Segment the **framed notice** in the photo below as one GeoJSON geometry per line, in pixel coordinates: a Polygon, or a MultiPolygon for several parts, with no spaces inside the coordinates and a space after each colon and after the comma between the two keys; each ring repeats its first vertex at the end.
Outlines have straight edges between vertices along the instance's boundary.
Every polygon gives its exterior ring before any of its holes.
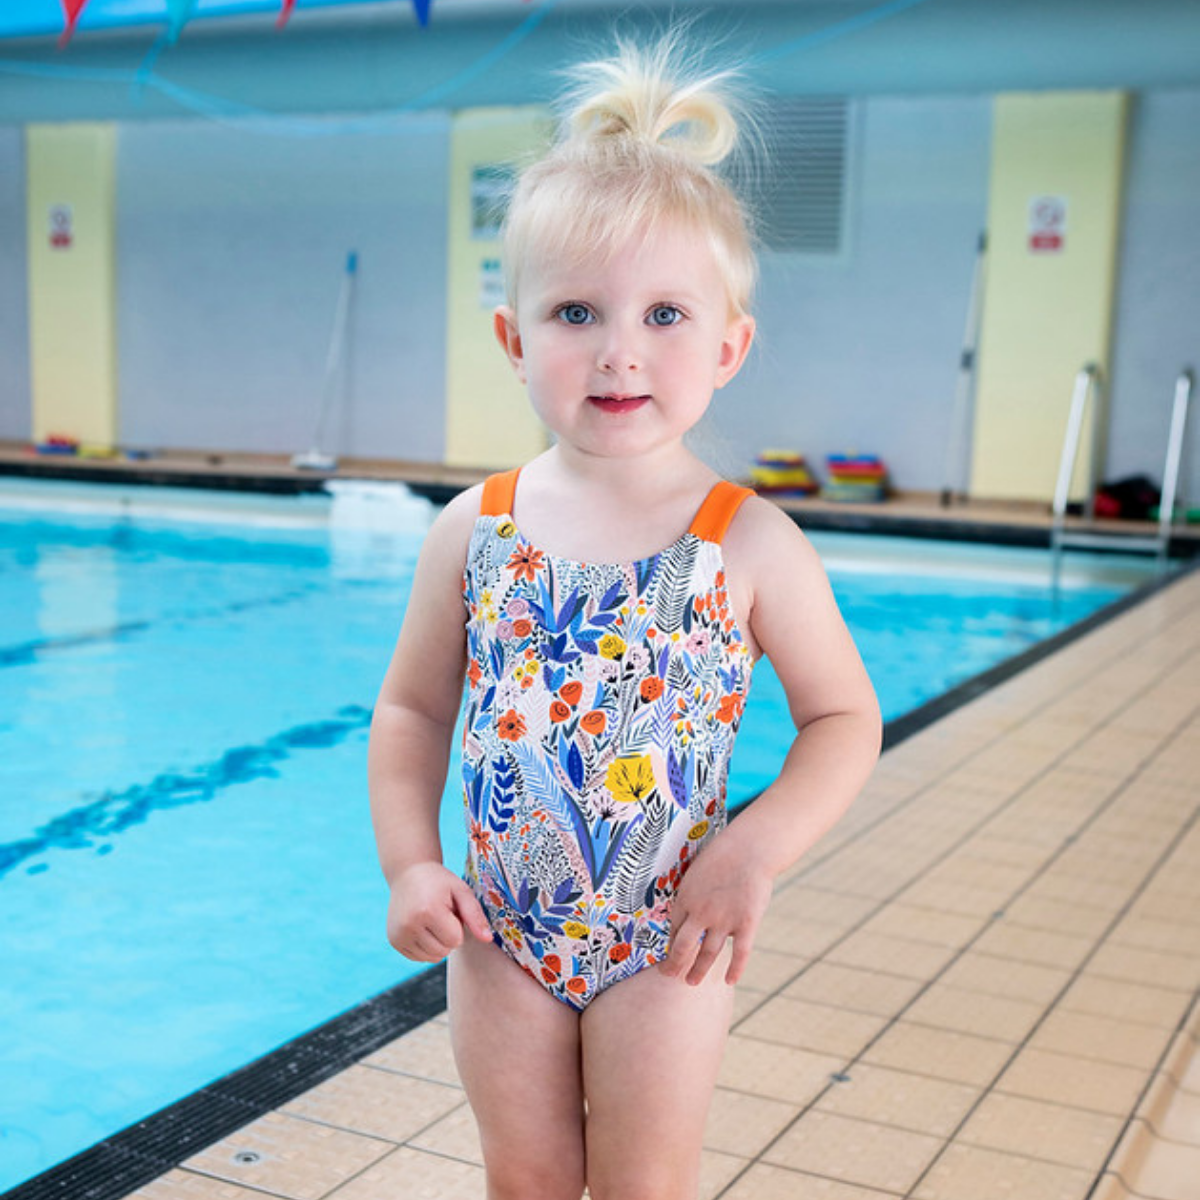
{"type": "Polygon", "coordinates": [[[514,167],[504,164],[474,165],[471,176],[470,202],[472,239],[493,241],[498,239],[506,210],[508,197],[515,176],[514,167]]]}
{"type": "Polygon", "coordinates": [[[1029,202],[1028,217],[1028,249],[1031,253],[1044,254],[1061,253],[1064,247],[1067,210],[1067,199],[1061,196],[1044,195],[1032,197],[1029,202]]]}

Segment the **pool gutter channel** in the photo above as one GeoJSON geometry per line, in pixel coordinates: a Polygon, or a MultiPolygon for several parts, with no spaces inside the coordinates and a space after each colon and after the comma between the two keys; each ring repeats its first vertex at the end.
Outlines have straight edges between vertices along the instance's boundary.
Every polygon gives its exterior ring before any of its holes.
{"type": "MultiPolygon", "coordinates": [[[[247,1124],[275,1110],[445,1011],[445,967],[442,963],[374,997],[29,1180],[0,1195],[0,1200],[120,1200],[247,1124]]],[[[882,745],[886,751],[1153,596],[1200,566],[1200,559],[1193,559],[1023,652],[967,680],[937,698],[885,724],[882,745]]],[[[732,808],[735,817],[754,797],[732,808]]]]}

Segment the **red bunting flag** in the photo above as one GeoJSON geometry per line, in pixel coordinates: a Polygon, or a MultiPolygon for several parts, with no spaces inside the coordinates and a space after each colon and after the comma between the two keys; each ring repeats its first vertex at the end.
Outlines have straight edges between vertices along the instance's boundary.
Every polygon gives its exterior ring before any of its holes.
{"type": "Polygon", "coordinates": [[[295,0],[281,0],[281,10],[277,19],[276,24],[277,29],[283,29],[294,10],[295,0]]]}
{"type": "Polygon", "coordinates": [[[73,34],[80,14],[89,0],[61,0],[66,22],[64,29],[59,41],[60,48],[66,46],[73,34]]]}

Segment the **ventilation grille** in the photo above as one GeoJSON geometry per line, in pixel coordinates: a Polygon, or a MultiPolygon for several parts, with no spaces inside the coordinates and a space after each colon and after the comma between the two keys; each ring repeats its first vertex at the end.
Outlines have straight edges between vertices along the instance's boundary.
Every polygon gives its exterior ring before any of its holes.
{"type": "Polygon", "coordinates": [[[758,200],[762,246],[772,251],[834,256],[842,251],[845,204],[849,102],[844,98],[779,97],[772,100],[765,130],[768,162],[762,178],[758,200]]]}

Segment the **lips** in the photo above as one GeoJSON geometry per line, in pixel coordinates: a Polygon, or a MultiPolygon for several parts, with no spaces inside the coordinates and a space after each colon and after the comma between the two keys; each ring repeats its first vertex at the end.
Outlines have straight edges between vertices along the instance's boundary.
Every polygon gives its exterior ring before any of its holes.
{"type": "Polygon", "coordinates": [[[610,394],[594,395],[588,397],[589,401],[604,412],[615,414],[629,413],[635,411],[651,399],[650,395],[610,394]]]}

